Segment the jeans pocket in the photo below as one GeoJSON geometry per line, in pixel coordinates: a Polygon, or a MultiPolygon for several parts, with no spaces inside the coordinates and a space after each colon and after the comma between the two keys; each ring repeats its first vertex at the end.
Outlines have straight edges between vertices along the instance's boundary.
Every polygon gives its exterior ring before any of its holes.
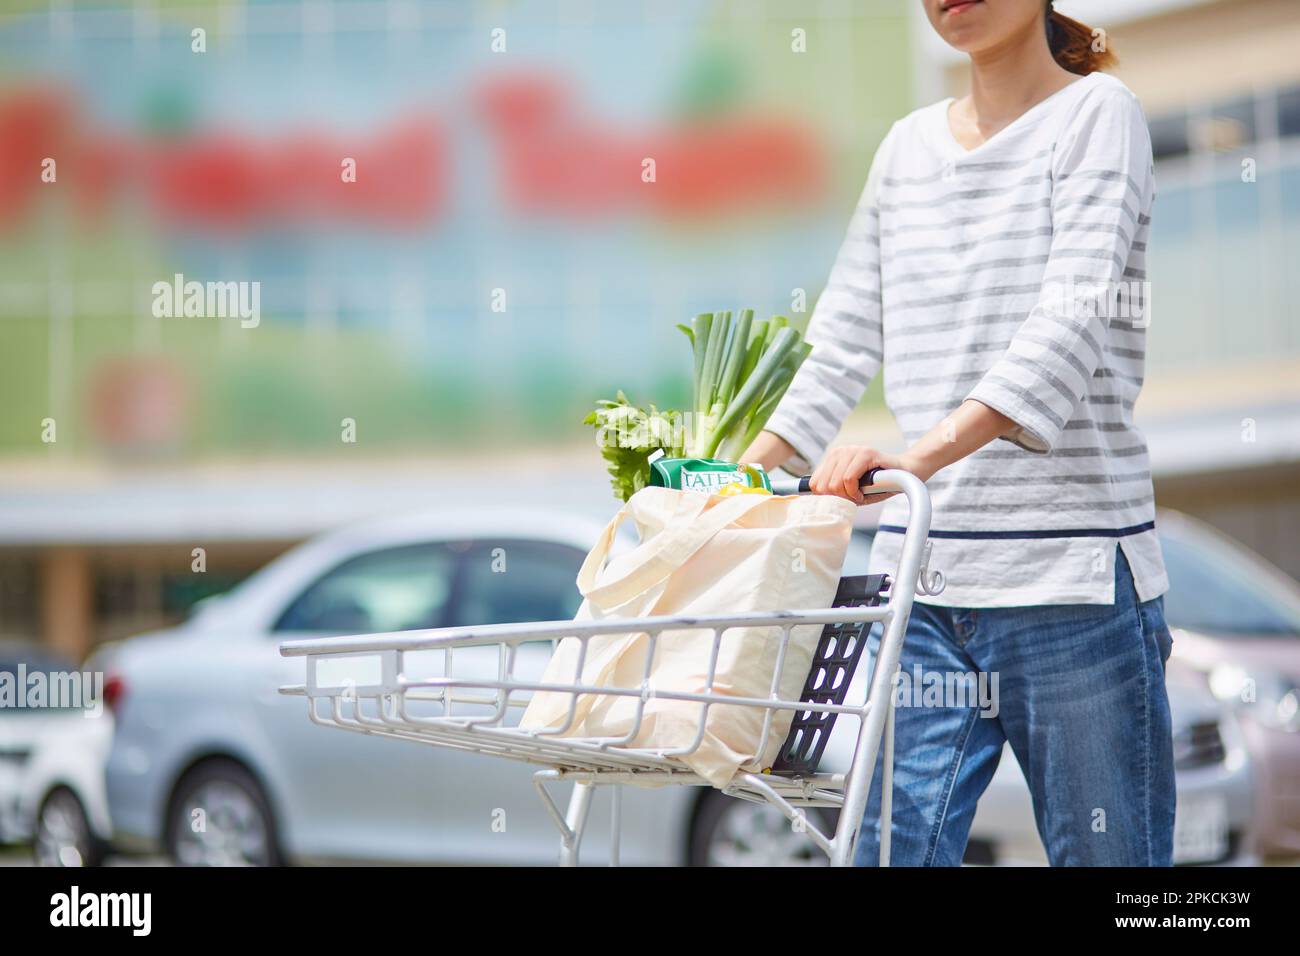
{"type": "Polygon", "coordinates": [[[1140,614],[1144,638],[1153,640],[1159,652],[1162,665],[1166,664],[1172,652],[1173,641],[1172,634],[1164,619],[1163,610],[1163,596],[1140,604],[1140,614]]]}
{"type": "Polygon", "coordinates": [[[1160,648],[1162,665],[1166,663],[1171,655],[1173,643],[1172,635],[1170,630],[1166,625],[1162,624],[1158,629],[1157,634],[1157,641],[1160,648]]]}

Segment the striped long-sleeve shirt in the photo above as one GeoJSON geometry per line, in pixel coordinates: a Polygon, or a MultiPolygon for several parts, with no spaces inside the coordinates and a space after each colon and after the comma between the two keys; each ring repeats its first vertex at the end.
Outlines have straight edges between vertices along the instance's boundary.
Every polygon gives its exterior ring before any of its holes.
{"type": "MultiPolygon", "coordinates": [[[[910,445],[970,398],[1011,417],[1016,430],[939,472],[928,483],[934,505],[931,566],[944,570],[948,586],[932,603],[961,607],[1113,602],[1116,546],[1124,548],[1141,601],[1163,594],[1168,585],[1154,524],[1154,504],[1146,443],[1133,423],[1133,408],[1142,383],[1149,308],[1144,261],[1153,188],[1151,142],[1138,101],[1120,81],[1098,72],[1073,82],[973,149],[962,148],[950,132],[947,100],[917,111],[895,124],[877,151],[864,192],[807,333],[814,348],[767,427],[795,447],[805,468],[821,457],[873,377],[883,368],[886,401],[910,445]]],[[[907,503],[897,495],[885,506],[871,561],[873,572],[896,567],[907,503]]]]}

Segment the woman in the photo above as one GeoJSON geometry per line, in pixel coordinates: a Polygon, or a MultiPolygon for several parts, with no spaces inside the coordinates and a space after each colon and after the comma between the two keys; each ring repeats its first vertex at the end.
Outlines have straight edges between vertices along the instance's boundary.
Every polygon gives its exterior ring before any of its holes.
{"type": "MultiPolygon", "coordinates": [[[[1131,415],[1142,382],[1145,339],[1144,259],[1153,189],[1150,139],[1137,100],[1118,80],[1096,71],[1112,59],[1100,35],[1036,0],[922,0],[935,30],[970,59],[970,95],[918,110],[893,126],[874,159],[862,200],[808,329],[814,350],[745,460],[798,471],[817,461],[812,488],[862,502],[857,480],[871,467],[903,468],[926,480],[934,502],[932,566],[946,571],[946,590],[914,607],[903,652],[902,676],[952,685],[980,673],[998,693],[995,705],[914,694],[898,709],[892,859],[895,864],[958,865],[976,806],[1008,741],[1029,781],[1040,836],[1054,865],[1170,865],[1175,789],[1164,663],[1172,646],[1159,597],[1168,587],[1157,537],[1147,451],[1131,415]],[[899,456],[860,446],[827,447],[873,376],[884,367],[886,398],[909,444],[899,456]]],[[[896,567],[907,508],[902,498],[886,504],[871,561],[873,572],[896,567]]],[[[879,847],[879,771],[857,851],[859,864],[875,861],[879,847]]]]}

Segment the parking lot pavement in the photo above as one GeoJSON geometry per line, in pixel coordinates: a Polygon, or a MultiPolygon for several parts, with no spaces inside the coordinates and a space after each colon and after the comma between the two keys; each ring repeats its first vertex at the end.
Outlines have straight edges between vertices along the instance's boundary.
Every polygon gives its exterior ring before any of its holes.
{"type": "Polygon", "coordinates": [[[33,861],[31,851],[24,847],[7,847],[0,847],[0,867],[31,866],[33,861]]]}
{"type": "MultiPolygon", "coordinates": [[[[34,860],[30,849],[23,847],[2,847],[0,851],[0,867],[21,867],[34,865],[34,860]]],[[[118,855],[110,855],[104,865],[110,867],[151,866],[166,866],[170,865],[166,859],[161,857],[130,857],[118,855]]]]}

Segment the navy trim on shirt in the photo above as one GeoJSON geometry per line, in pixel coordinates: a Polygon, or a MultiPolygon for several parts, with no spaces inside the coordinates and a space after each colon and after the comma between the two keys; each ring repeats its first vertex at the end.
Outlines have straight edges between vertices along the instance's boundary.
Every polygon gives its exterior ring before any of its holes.
{"type": "MultiPolygon", "coordinates": [[[[1143,524],[1117,529],[1063,529],[1008,531],[953,531],[931,530],[928,536],[932,538],[967,539],[1042,539],[1065,538],[1093,538],[1097,537],[1116,538],[1138,534],[1155,529],[1155,521],[1150,521],[1143,524]]],[[[891,525],[880,525],[877,531],[901,534],[906,532],[906,527],[891,525]]]]}

